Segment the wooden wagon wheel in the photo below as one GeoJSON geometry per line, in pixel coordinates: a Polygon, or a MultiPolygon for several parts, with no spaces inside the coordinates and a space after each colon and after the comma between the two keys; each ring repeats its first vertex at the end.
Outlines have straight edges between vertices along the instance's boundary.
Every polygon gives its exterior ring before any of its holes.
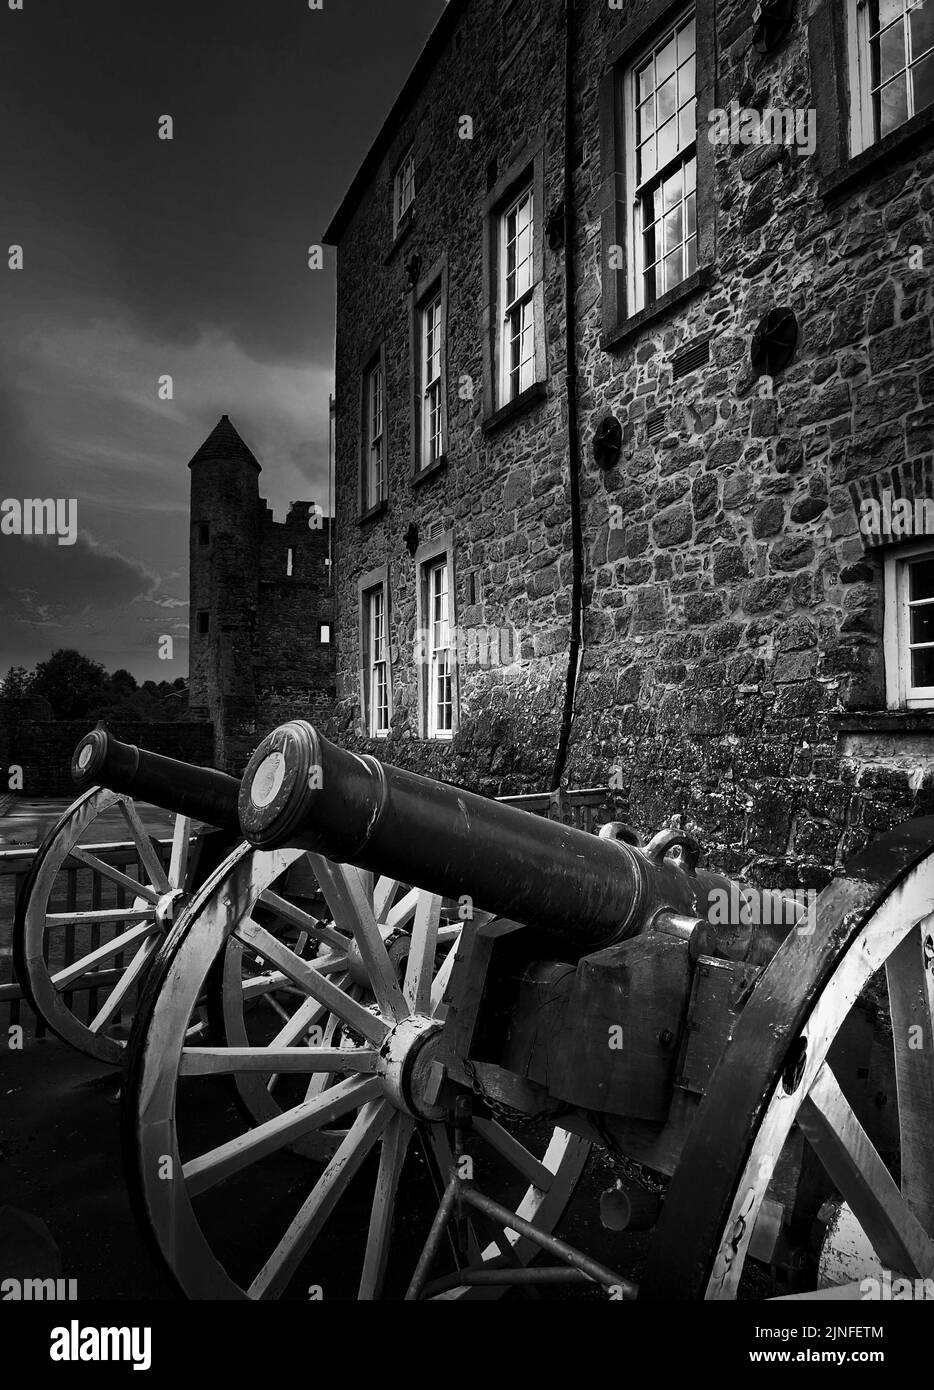
{"type": "MultiPolygon", "coordinates": [[[[441,899],[419,892],[402,981],[374,915],[365,878],[355,869],[310,856],[338,930],[353,946],[327,941],[325,954],[306,960],[255,920],[257,905],[269,885],[304,852],[299,850],[253,851],[241,846],[194,898],[150,975],[129,1048],[123,1111],[125,1153],[133,1198],[172,1276],[191,1299],[307,1297],[309,1289],[324,1289],[325,1296],[369,1299],[405,1292],[453,1161],[449,1133],[430,1097],[432,1049],[443,1028],[444,996],[458,942],[444,945],[437,965],[441,899]],[[307,1015],[321,1005],[341,1021],[341,1046],[301,1046],[274,1038],[264,1045],[199,1046],[186,1041],[186,1030],[205,978],[232,939],[305,992],[307,1015]],[[299,1078],[300,1094],[256,1127],[232,1126],[206,1139],[198,1120],[206,1111],[195,1090],[230,1074],[268,1078],[274,1073],[299,1078]],[[295,1152],[295,1145],[327,1127],[339,1125],[345,1136],[327,1162],[313,1162],[295,1152]],[[354,958],[367,979],[369,1005],[336,983],[354,958]],[[340,1289],[341,1271],[353,1270],[350,1284],[340,1289]],[[335,1082],[322,1088],[322,1074],[335,1082]]],[[[525,1141],[494,1120],[482,1126],[500,1201],[544,1231],[552,1231],[572,1196],[590,1144],[548,1124],[546,1134],[525,1141]]],[[[468,1224],[450,1250],[452,1271],[463,1258],[491,1259],[500,1252],[468,1224]]],[[[513,1240],[514,1259],[524,1264],[536,1251],[524,1239],[513,1240]]],[[[489,1296],[490,1289],[459,1289],[464,1296],[489,1296]]]]}
{"type": "Polygon", "coordinates": [[[793,931],[764,973],[737,1024],[689,1136],[667,1196],[639,1297],[657,1299],[735,1298],[750,1239],[773,1170],[793,1124],[797,1123],[842,1199],[852,1227],[862,1228],[866,1255],[852,1264],[848,1284],[815,1292],[809,1297],[860,1298],[860,1283],[886,1269],[912,1280],[934,1275],[934,853],[934,817],[906,822],[872,844],[818,898],[812,932],[793,931]],[[892,1024],[900,1149],[899,1173],[890,1172],[844,1095],[827,1058],[831,1046],[866,983],[884,967],[892,1024]]]}
{"type": "Polygon", "coordinates": [[[91,788],[66,811],[38,851],[20,897],[14,921],[13,951],[15,974],[32,1009],[60,1039],[102,1063],[120,1064],[125,1044],[116,1032],[121,1016],[131,1008],[137,990],[185,893],[190,857],[190,820],[176,816],[169,865],[166,869],[129,796],[101,788],[91,788]],[[93,821],[114,807],[120,811],[135,846],[141,870],[140,882],[79,844],[93,821]],[[87,867],[112,885],[129,903],[112,907],[51,904],[64,886],[66,868],[87,867]],[[99,1007],[85,1022],[71,1005],[75,994],[81,999],[89,989],[99,1007]]]}
{"type": "MultiPolygon", "coordinates": [[[[206,994],[212,1037],[225,1039],[231,1047],[353,1046],[341,1017],[307,994],[279,970],[268,969],[262,956],[231,936],[219,965],[209,973],[206,994]]],[[[347,955],[346,967],[335,973],[333,982],[354,1000],[372,1004],[365,967],[351,936],[328,917],[314,914],[288,891],[293,869],[303,867],[315,874],[308,856],[302,856],[277,879],[262,890],[252,913],[303,959],[325,958],[330,954],[347,955]]],[[[301,1099],[309,1099],[334,1084],[336,1073],[319,1072],[303,1079],[294,1073],[233,1072],[230,1076],[236,1098],[253,1124],[269,1120],[301,1099]]],[[[404,968],[409,952],[411,922],[415,915],[418,895],[393,878],[361,875],[364,894],[398,975],[404,968]]],[[[338,1122],[322,1126],[290,1147],[315,1159],[329,1159],[347,1136],[347,1129],[338,1122]]],[[[455,938],[456,928],[440,927],[437,944],[442,950],[455,938]]]]}

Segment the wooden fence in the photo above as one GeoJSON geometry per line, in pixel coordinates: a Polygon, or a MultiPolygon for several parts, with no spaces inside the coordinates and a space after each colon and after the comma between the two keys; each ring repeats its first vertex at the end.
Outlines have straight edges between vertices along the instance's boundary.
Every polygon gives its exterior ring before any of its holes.
{"type": "MultiPolygon", "coordinates": [[[[49,1033],[43,1021],[34,1016],[15,977],[11,946],[14,913],[37,852],[35,848],[0,850],[0,902],[5,920],[0,920],[0,1037],[4,1037],[11,1026],[22,1025],[25,1035],[41,1039],[49,1033]]],[[[67,912],[127,907],[129,890],[69,857],[59,871],[50,902],[52,910],[67,912]]],[[[69,1007],[85,1022],[92,1020],[99,1006],[99,993],[118,979],[125,964],[122,953],[114,957],[112,969],[97,971],[64,996],[69,1007]]],[[[63,950],[55,958],[55,968],[64,968],[111,938],[106,925],[94,924],[84,928],[69,926],[63,931],[63,950]]],[[[83,846],[107,864],[116,866],[133,879],[147,881],[134,842],[94,843],[83,846]]],[[[153,839],[165,867],[169,864],[171,839],[153,839]]],[[[126,929],[117,922],[110,932],[126,929]]]]}

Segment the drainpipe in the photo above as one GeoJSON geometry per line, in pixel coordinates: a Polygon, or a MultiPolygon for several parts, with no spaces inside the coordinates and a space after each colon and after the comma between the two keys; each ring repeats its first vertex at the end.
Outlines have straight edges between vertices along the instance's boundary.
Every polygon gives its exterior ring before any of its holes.
{"type": "Polygon", "coordinates": [[[575,692],[583,654],[582,631],[583,601],[583,548],[580,489],[580,449],[577,398],[577,340],[575,310],[576,296],[574,256],[573,184],[575,37],[575,0],[565,0],[565,118],[564,141],[564,241],[566,348],[566,380],[568,435],[568,461],[572,550],[571,621],[565,694],[560,733],[550,787],[553,791],[559,788],[565,769],[574,714],[575,692]]]}

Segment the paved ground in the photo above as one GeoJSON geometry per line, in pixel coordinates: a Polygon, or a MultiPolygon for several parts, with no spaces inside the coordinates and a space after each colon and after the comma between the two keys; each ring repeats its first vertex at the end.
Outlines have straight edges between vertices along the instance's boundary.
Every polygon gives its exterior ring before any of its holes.
{"type": "MultiPolygon", "coordinates": [[[[60,798],[35,799],[17,796],[0,816],[0,849],[38,845],[74,799],[60,798]]],[[[129,836],[125,822],[118,809],[112,809],[102,815],[88,827],[87,842],[92,843],[129,840],[129,836]]],[[[149,832],[159,837],[170,836],[174,819],[171,814],[144,802],[134,802],[149,832]]]]}

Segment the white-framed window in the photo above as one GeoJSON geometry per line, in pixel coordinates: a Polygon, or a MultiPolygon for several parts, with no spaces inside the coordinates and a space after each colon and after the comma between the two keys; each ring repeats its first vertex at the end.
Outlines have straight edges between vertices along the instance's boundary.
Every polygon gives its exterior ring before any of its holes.
{"type": "Polygon", "coordinates": [[[416,170],[413,150],[409,150],[403,158],[396,172],[394,180],[394,236],[398,233],[401,225],[407,214],[414,204],[416,188],[415,180],[416,170]]]}
{"type": "Polygon", "coordinates": [[[443,298],[440,290],[420,309],[420,428],[419,469],[428,468],[442,457],[445,451],[443,396],[443,298]]]}
{"type": "Polygon", "coordinates": [[[697,178],[696,115],[696,46],[694,9],[684,14],[647,50],[624,71],[625,129],[631,133],[626,148],[628,201],[629,289],[628,301],[631,314],[645,308],[693,274],[697,268],[696,182],[697,178]]]}
{"type": "Polygon", "coordinates": [[[855,155],[880,140],[934,102],[934,3],[930,0],[847,0],[848,33],[850,53],[851,153],[855,155]]]}
{"type": "Polygon", "coordinates": [[[331,622],[319,622],[318,627],[318,639],[320,645],[331,645],[331,622]]]}
{"type": "Polygon", "coordinates": [[[500,406],[510,402],[534,384],[536,372],[535,314],[534,194],[531,184],[506,206],[500,218],[499,253],[500,287],[499,292],[500,314],[500,406]]]}
{"type": "Polygon", "coordinates": [[[934,542],[921,544],[896,547],[887,553],[884,561],[885,607],[884,641],[887,699],[888,708],[934,708],[934,542]]]}
{"type": "Polygon", "coordinates": [[[454,698],[452,639],[450,604],[450,569],[447,557],[426,563],[425,570],[427,629],[426,725],[428,738],[447,739],[453,736],[454,698]]]}
{"type": "Polygon", "coordinates": [[[391,695],[387,624],[387,591],[384,583],[364,591],[363,633],[366,645],[365,676],[366,726],[370,737],[386,737],[389,733],[391,713],[391,695]]]}
{"type": "Polygon", "coordinates": [[[368,367],[365,378],[364,399],[364,418],[365,432],[363,510],[368,510],[385,498],[385,386],[383,361],[381,357],[368,367]]]}

